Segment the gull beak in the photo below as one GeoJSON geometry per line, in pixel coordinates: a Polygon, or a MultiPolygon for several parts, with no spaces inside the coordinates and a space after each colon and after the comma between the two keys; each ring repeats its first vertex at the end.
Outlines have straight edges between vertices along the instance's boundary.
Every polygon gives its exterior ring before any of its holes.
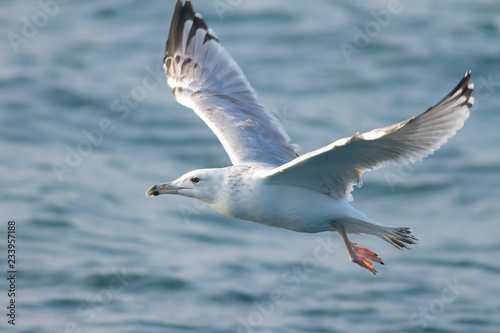
{"type": "Polygon", "coordinates": [[[168,182],[162,184],[154,185],[149,188],[146,193],[146,196],[157,196],[163,194],[178,194],[178,191],[182,189],[188,189],[185,187],[180,187],[172,185],[172,182],[168,182]]]}

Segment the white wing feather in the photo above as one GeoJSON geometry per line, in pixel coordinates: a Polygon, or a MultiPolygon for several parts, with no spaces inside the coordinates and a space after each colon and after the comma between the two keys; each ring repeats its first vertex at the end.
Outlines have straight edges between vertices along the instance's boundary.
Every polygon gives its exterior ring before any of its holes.
{"type": "Polygon", "coordinates": [[[346,197],[352,199],[350,193],[354,185],[360,185],[362,172],[379,168],[388,164],[413,163],[425,157],[435,151],[460,129],[469,115],[469,110],[475,102],[471,96],[473,89],[473,84],[468,84],[471,75],[470,70],[451,93],[425,112],[408,120],[386,127],[377,129],[350,137],[341,139],[329,145],[301,156],[288,163],[274,169],[268,174],[266,181],[310,188],[330,195],[337,198],[346,197]]]}
{"type": "Polygon", "coordinates": [[[164,61],[164,67],[174,96],[178,102],[194,110],[199,117],[203,119],[219,139],[234,165],[256,162],[278,166],[290,161],[298,156],[289,141],[290,140],[279,121],[273,115],[266,111],[258,100],[255,92],[236,63],[219,42],[215,34],[208,28],[201,15],[195,14],[189,0],[184,5],[178,0],[172,20],[164,61]]]}

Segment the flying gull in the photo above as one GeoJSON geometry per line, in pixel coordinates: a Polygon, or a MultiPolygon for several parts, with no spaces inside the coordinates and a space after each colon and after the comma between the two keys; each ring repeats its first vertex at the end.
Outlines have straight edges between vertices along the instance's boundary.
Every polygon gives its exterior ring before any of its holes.
{"type": "Polygon", "coordinates": [[[361,186],[361,177],[364,172],[393,164],[414,163],[434,152],[462,127],[474,102],[472,95],[473,84],[468,84],[472,73],[468,71],[457,86],[443,99],[420,115],[393,125],[338,140],[324,147],[300,156],[296,152],[280,122],[264,108],[238,65],[220,43],[216,35],[207,25],[201,15],[195,13],[189,0],[184,3],[178,0],[173,15],[164,60],[164,68],[175,99],[180,103],[194,110],[217,136],[228,154],[233,165],[228,167],[196,170],[187,173],[176,180],[150,187],[145,195],[176,194],[204,201],[217,210],[232,217],[299,232],[312,233],[327,231],[337,232],[345,244],[351,261],[375,274],[374,262],[384,264],[377,254],[350,241],[347,234],[368,234],[377,236],[401,250],[410,249],[417,241],[410,228],[386,226],[372,220],[351,206],[353,185],[361,186]]]}

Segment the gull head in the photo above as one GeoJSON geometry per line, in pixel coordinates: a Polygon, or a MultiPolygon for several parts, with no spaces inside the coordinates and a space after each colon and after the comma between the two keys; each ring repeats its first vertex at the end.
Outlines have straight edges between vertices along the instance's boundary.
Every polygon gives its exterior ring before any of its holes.
{"type": "Polygon", "coordinates": [[[195,198],[208,203],[211,203],[215,201],[217,197],[224,180],[224,169],[201,169],[199,170],[195,170],[185,174],[176,180],[151,186],[146,192],[146,196],[156,196],[164,194],[175,194],[195,198]]]}

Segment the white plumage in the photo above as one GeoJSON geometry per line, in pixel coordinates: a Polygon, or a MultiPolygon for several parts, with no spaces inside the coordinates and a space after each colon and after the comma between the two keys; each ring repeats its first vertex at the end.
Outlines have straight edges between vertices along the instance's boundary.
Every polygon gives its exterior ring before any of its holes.
{"type": "Polygon", "coordinates": [[[469,71],[451,93],[422,114],[397,124],[345,138],[299,157],[279,121],[264,109],[240,68],[220,43],[214,32],[209,29],[201,16],[195,13],[189,1],[184,4],[178,0],[172,20],[164,61],[164,67],[174,96],[178,102],[194,110],[207,124],[217,136],[231,159],[233,166],[219,169],[206,169],[191,171],[175,181],[152,186],[146,195],[177,194],[203,200],[222,213],[241,219],[300,232],[337,231],[344,241],[352,261],[374,273],[373,262],[383,263],[375,253],[348,240],[347,233],[364,233],[378,236],[400,249],[408,249],[417,241],[409,228],[385,226],[370,219],[349,205],[353,185],[361,185],[361,173],[391,164],[413,163],[434,152],[463,126],[473,102],[469,71]]]}

